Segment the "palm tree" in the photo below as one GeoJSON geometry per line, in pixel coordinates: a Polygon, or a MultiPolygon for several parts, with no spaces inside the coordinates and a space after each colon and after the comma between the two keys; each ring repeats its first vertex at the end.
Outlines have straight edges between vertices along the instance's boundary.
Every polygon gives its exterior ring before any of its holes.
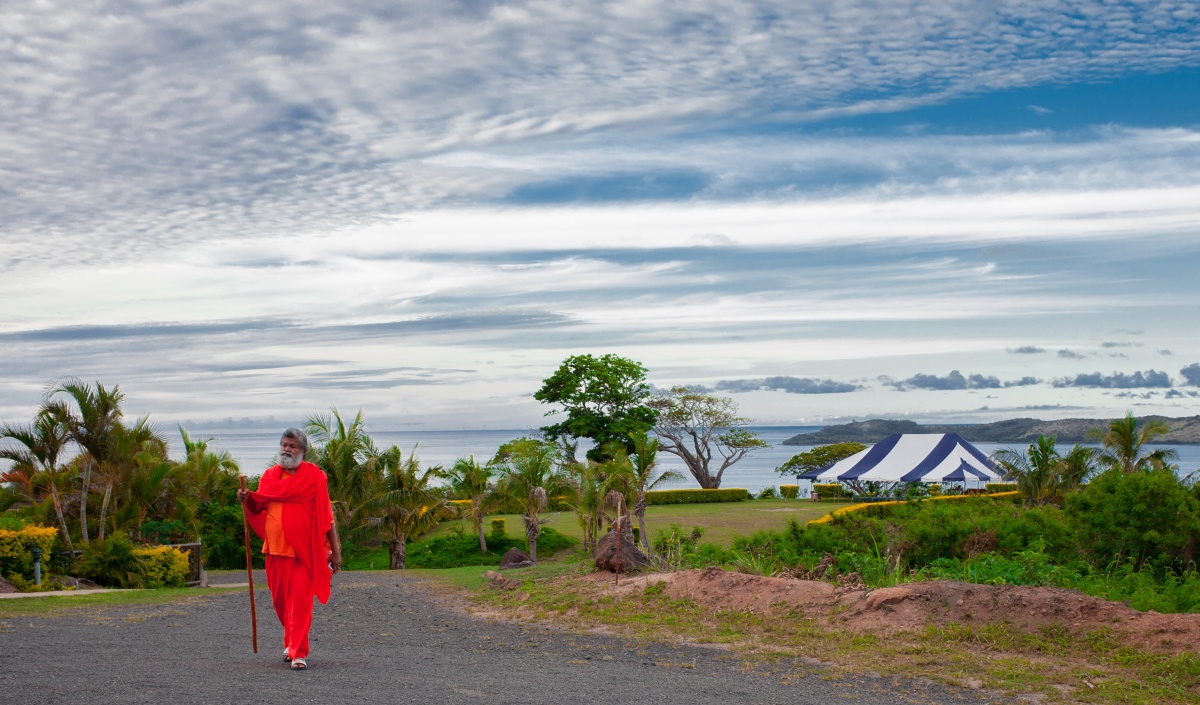
{"type": "Polygon", "coordinates": [[[499,491],[520,506],[531,560],[537,562],[536,545],[541,525],[546,522],[539,517],[548,505],[548,497],[568,492],[572,489],[567,478],[557,467],[558,448],[551,444],[534,440],[524,440],[510,445],[509,459],[500,469],[499,491]]]}
{"type": "Polygon", "coordinates": [[[1110,422],[1108,429],[1093,429],[1088,435],[1102,444],[1103,448],[1097,458],[1097,462],[1107,469],[1115,469],[1125,473],[1170,468],[1170,462],[1178,458],[1177,452],[1172,449],[1160,448],[1149,452],[1145,446],[1157,437],[1167,434],[1170,430],[1166,423],[1159,419],[1147,419],[1139,428],[1137,419],[1128,411],[1125,417],[1110,422]]]}
{"type": "Polygon", "coordinates": [[[0,448],[0,457],[14,462],[14,470],[26,470],[36,475],[41,474],[45,475],[63,539],[68,551],[72,551],[73,547],[58,490],[60,479],[59,459],[70,439],[70,430],[65,416],[56,407],[43,407],[29,426],[5,425],[0,426],[0,439],[11,439],[20,445],[0,448]]]}
{"type": "Polygon", "coordinates": [[[85,456],[82,466],[80,496],[80,525],[82,542],[86,543],[90,541],[87,517],[87,501],[91,488],[91,476],[94,469],[107,459],[109,436],[114,426],[120,423],[123,413],[121,407],[124,395],[116,385],[110,391],[98,382],[94,388],[78,378],[73,377],[63,379],[49,390],[44,401],[44,406],[50,408],[67,419],[71,439],[83,450],[85,456]],[[64,394],[75,407],[73,412],[67,402],[54,398],[64,394]]]}
{"type": "Polygon", "coordinates": [[[115,490],[118,486],[127,489],[139,466],[148,466],[156,460],[167,460],[167,444],[157,429],[150,425],[147,418],[141,418],[131,427],[119,422],[112,426],[107,436],[103,461],[99,463],[97,467],[104,480],[104,488],[101,506],[99,538],[104,540],[107,527],[107,519],[115,490]]]}
{"type": "Polygon", "coordinates": [[[437,492],[430,482],[444,473],[439,465],[421,471],[419,461],[414,454],[404,459],[399,448],[392,446],[379,455],[383,469],[383,479],[377,494],[364,503],[363,510],[378,521],[389,543],[389,569],[404,569],[406,564],[406,543],[409,538],[416,538],[434,527],[451,513],[446,499],[437,492]]]}
{"type": "Polygon", "coordinates": [[[1054,436],[1041,435],[1035,442],[1030,444],[1025,454],[1009,449],[997,451],[992,457],[1018,485],[1018,489],[1027,502],[1037,505],[1060,502],[1064,494],[1079,487],[1093,469],[1094,449],[1077,445],[1064,457],[1057,452],[1054,436]]]}
{"type": "Polygon", "coordinates": [[[646,493],[663,483],[684,478],[683,474],[673,469],[656,474],[655,468],[659,442],[657,438],[648,433],[631,434],[630,438],[634,451],[630,458],[632,466],[636,491],[636,500],[633,513],[637,516],[641,542],[645,551],[649,553],[648,536],[645,523],[646,493]]]}
{"type": "Polygon", "coordinates": [[[329,416],[313,416],[308,420],[307,431],[313,444],[309,451],[309,459],[320,467],[327,474],[329,491],[340,535],[351,536],[363,523],[367,517],[361,515],[363,505],[378,493],[378,489],[384,478],[384,467],[380,452],[366,433],[362,410],[349,425],[343,419],[337,409],[332,409],[329,416]]]}
{"type": "Polygon", "coordinates": [[[586,551],[595,549],[597,535],[602,525],[605,511],[605,502],[606,490],[604,486],[605,477],[600,464],[590,460],[584,462],[570,461],[574,456],[570,455],[563,469],[564,473],[573,485],[573,501],[569,503],[583,533],[583,544],[586,551]]]}
{"type": "Polygon", "coordinates": [[[495,488],[492,482],[494,471],[492,465],[480,465],[471,454],[470,459],[458,458],[450,470],[442,472],[441,476],[449,481],[451,489],[458,497],[471,500],[471,518],[478,536],[481,554],[486,554],[488,549],[483,528],[483,521],[490,499],[494,496],[495,488]]]}
{"type": "Polygon", "coordinates": [[[181,425],[179,429],[185,450],[185,458],[180,465],[179,475],[193,488],[196,498],[201,501],[207,501],[219,496],[225,496],[229,490],[236,490],[239,483],[238,477],[240,470],[237,462],[227,450],[220,453],[209,451],[208,444],[212,439],[201,439],[193,440],[181,425]]]}
{"type": "Polygon", "coordinates": [[[182,466],[149,452],[144,452],[137,457],[134,471],[130,475],[125,489],[128,496],[128,512],[134,527],[134,536],[140,538],[142,527],[151,511],[155,509],[156,505],[169,504],[171,509],[177,509],[187,506],[187,502],[182,496],[172,497],[174,486],[172,480],[180,474],[182,466]]]}

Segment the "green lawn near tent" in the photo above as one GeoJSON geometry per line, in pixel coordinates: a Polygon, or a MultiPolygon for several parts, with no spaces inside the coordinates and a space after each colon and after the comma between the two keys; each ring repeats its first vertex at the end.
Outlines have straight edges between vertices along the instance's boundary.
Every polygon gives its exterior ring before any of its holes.
{"type": "MultiPolygon", "coordinates": [[[[735,536],[746,536],[756,531],[767,529],[783,530],[791,518],[803,524],[847,505],[843,503],[820,502],[816,503],[804,500],[765,499],[739,502],[652,506],[647,508],[646,517],[647,528],[651,538],[674,523],[687,532],[696,525],[704,530],[702,541],[718,544],[727,549],[735,536]]],[[[575,515],[568,511],[543,513],[547,526],[581,541],[582,533],[575,515]]],[[[490,531],[490,521],[494,518],[505,518],[508,535],[513,538],[524,538],[524,529],[520,515],[508,514],[487,516],[484,525],[485,533],[490,531]]],[[[430,535],[435,536],[458,527],[470,533],[469,520],[445,522],[430,535]]]]}

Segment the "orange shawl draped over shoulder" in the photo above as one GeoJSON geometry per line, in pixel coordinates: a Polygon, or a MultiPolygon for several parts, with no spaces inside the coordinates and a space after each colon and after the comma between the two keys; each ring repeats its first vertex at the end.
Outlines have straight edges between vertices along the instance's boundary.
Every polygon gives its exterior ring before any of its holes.
{"type": "Polygon", "coordinates": [[[281,522],[286,540],[293,549],[312,579],[313,594],[323,605],[329,599],[331,584],[331,571],[328,564],[329,548],[326,535],[332,524],[333,518],[326,476],[314,463],[302,462],[290,478],[284,479],[282,466],[276,465],[263,472],[258,491],[250,492],[246,515],[249,524],[260,537],[266,537],[266,506],[273,501],[283,503],[281,522]]]}

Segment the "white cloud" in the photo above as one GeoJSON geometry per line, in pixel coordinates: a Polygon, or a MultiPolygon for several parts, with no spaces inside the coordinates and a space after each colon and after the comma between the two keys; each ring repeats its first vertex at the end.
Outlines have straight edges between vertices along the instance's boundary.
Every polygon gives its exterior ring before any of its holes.
{"type": "MultiPolygon", "coordinates": [[[[1011,135],[940,135],[916,126],[890,134],[819,129],[822,118],[900,110],[997,90],[1113,78],[1179,68],[1197,55],[1196,9],[1175,4],[767,2],[699,1],[683,6],[636,2],[289,3],[285,6],[215,0],[159,5],[15,1],[0,7],[0,297],[6,360],[0,379],[5,412],[36,400],[46,379],[69,373],[119,383],[158,412],[196,418],[308,412],[336,404],[391,416],[486,413],[488,419],[538,418],[542,410],[524,396],[566,353],[613,350],[644,360],[663,383],[773,377],[858,380],[950,369],[995,370],[1001,379],[1078,376],[1073,357],[1049,355],[1045,372],[1003,353],[1013,340],[1044,340],[1048,350],[1091,350],[1120,316],[1147,327],[1146,356],[1165,346],[1195,360],[1193,338],[1166,323],[1196,301],[1191,279],[1161,274],[1195,254],[1200,136],[1194,128],[1132,129],[1116,126],[1011,135]],[[605,205],[538,205],[574,188],[590,196],[616,195],[605,205]]],[[[1036,390],[1000,390],[1004,404],[1060,403],[1036,390]]],[[[1068,404],[1096,403],[1086,389],[1059,389],[1068,404]]]]}

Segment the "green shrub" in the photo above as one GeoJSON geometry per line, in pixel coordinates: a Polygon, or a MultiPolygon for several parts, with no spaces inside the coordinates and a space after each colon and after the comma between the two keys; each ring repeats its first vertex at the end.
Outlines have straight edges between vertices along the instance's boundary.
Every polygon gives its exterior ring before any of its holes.
{"type": "Polygon", "coordinates": [[[852,494],[844,488],[840,483],[822,483],[813,485],[813,491],[823,498],[828,498],[847,497],[852,494]]]}
{"type": "Polygon", "coordinates": [[[646,505],[688,504],[746,501],[752,498],[747,490],[738,488],[722,489],[698,489],[666,490],[654,490],[645,493],[646,505]]]}
{"type": "Polygon", "coordinates": [[[1050,558],[1044,551],[1044,545],[1035,542],[1029,549],[1006,555],[990,552],[963,559],[939,558],[930,563],[928,573],[930,577],[975,583],[998,585],[1064,586],[1072,585],[1080,579],[1079,572],[1052,564],[1050,558]]]}
{"type": "Polygon", "coordinates": [[[1137,570],[1133,559],[1111,565],[1107,570],[1090,572],[1071,584],[1063,586],[1078,589],[1088,594],[1115,601],[1121,601],[1138,610],[1152,610],[1163,613],[1200,613],[1200,573],[1190,571],[1180,574],[1170,570],[1153,571],[1148,569],[1137,570]]]}
{"type": "Polygon", "coordinates": [[[506,518],[493,518],[490,522],[490,531],[489,540],[495,540],[507,537],[506,518]]]}
{"type": "Polygon", "coordinates": [[[796,499],[798,496],[798,485],[784,484],[779,486],[780,496],[785,499],[796,499]]]}
{"type": "Polygon", "coordinates": [[[1009,501],[983,497],[972,497],[953,501],[930,501],[892,504],[884,506],[868,505],[859,511],[835,517],[829,522],[812,524],[795,535],[798,554],[810,553],[875,552],[899,559],[903,568],[909,569],[924,566],[939,558],[964,558],[991,551],[1008,554],[1027,549],[1039,540],[1049,547],[1048,553],[1055,558],[1073,556],[1073,537],[1059,510],[1053,507],[1021,508],[1009,501]]]}
{"type": "MultiPolygon", "coordinates": [[[[513,547],[528,551],[527,541],[492,535],[488,540],[488,554],[481,554],[477,536],[453,530],[439,536],[408,544],[406,554],[406,567],[413,568],[440,569],[467,566],[483,566],[498,565],[503,554],[513,547]]],[[[564,549],[577,545],[578,541],[549,527],[543,527],[538,538],[538,556],[546,557],[564,549]]]]}
{"type": "Polygon", "coordinates": [[[1191,489],[1183,485],[1172,470],[1127,473],[1108,471],[1095,478],[1083,490],[1067,494],[1064,509],[1078,532],[1080,546],[1086,559],[1094,566],[1105,566],[1133,559],[1137,569],[1148,563],[1154,567],[1188,571],[1195,570],[1197,551],[1200,547],[1200,501],[1191,489]]]}
{"type": "MultiPolygon", "coordinates": [[[[200,538],[203,548],[203,562],[210,569],[245,569],[245,541],[243,513],[240,505],[236,500],[236,488],[228,491],[225,495],[200,503],[197,509],[197,520],[200,524],[200,538]]],[[[262,540],[251,530],[252,561],[255,567],[262,567],[262,540]]],[[[256,486],[260,478],[251,478],[249,486],[256,486]]]]}
{"type": "Polygon", "coordinates": [[[769,486],[762,489],[757,496],[758,499],[775,499],[779,498],[779,494],[774,486],[769,486]]]}
{"type": "Polygon", "coordinates": [[[987,493],[993,493],[1014,491],[1018,491],[1019,487],[1017,483],[986,483],[984,487],[987,493]]]}
{"type": "Polygon", "coordinates": [[[188,525],[184,522],[177,520],[167,521],[147,521],[140,526],[139,535],[141,540],[155,544],[167,544],[188,543],[193,535],[188,525]]]}
{"type": "Polygon", "coordinates": [[[146,570],[145,561],[135,553],[134,546],[123,532],[116,532],[103,540],[97,539],[86,545],[78,561],[76,569],[80,576],[91,580],[102,586],[122,588],[141,587],[144,582],[143,576],[146,570]]]}
{"type": "Polygon", "coordinates": [[[47,575],[43,571],[43,579],[40,585],[16,573],[9,574],[6,578],[13,586],[23,593],[53,592],[74,590],[75,587],[66,585],[47,575]]]}

